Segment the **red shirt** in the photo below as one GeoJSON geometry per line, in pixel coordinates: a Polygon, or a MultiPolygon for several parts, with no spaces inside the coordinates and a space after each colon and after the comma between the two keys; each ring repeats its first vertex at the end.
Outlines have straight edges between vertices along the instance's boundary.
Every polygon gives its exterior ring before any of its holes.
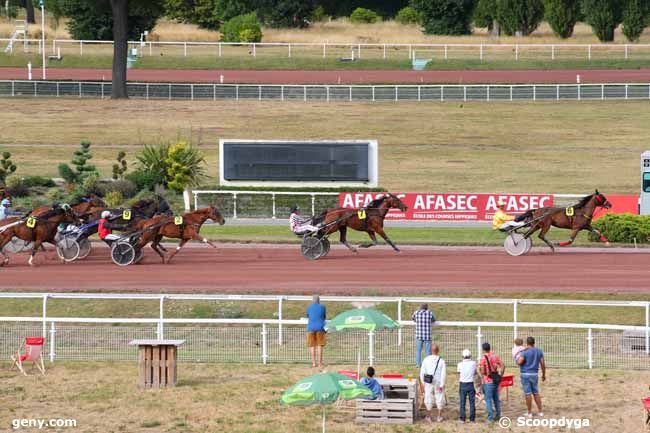
{"type": "Polygon", "coordinates": [[[493,382],[490,376],[490,372],[498,372],[504,365],[498,356],[498,355],[491,353],[485,354],[481,357],[479,362],[480,366],[480,371],[483,378],[483,383],[493,383],[493,382]],[[490,357],[489,358],[490,364],[491,369],[487,367],[486,356],[490,357]]]}
{"type": "Polygon", "coordinates": [[[106,220],[108,219],[101,219],[98,226],[98,234],[100,238],[100,239],[104,240],[106,236],[112,233],[111,229],[107,227],[104,227],[104,224],[109,221],[106,220]]]}

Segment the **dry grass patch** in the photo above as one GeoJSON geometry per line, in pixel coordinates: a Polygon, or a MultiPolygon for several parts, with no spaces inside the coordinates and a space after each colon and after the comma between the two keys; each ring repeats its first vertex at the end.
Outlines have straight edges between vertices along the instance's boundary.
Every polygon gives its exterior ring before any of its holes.
{"type": "MultiPolygon", "coordinates": [[[[76,418],[78,431],[139,433],[153,431],[188,432],[226,431],[230,433],[319,431],[320,423],[320,408],[285,408],[278,403],[282,392],[297,380],[315,372],[309,368],[297,365],[252,365],[180,364],[178,373],[179,377],[178,388],[163,390],[138,391],[135,386],[137,375],[136,363],[93,363],[68,362],[48,365],[47,377],[23,377],[8,371],[9,365],[4,363],[0,372],[0,428],[10,430],[10,420],[20,418],[76,418]]],[[[597,432],[611,431],[612,425],[620,432],[641,432],[641,398],[648,394],[649,372],[566,370],[549,370],[549,379],[542,387],[546,417],[589,418],[591,427],[584,431],[597,432]]],[[[432,426],[419,422],[413,426],[392,426],[358,425],[354,423],[354,407],[340,408],[328,407],[328,432],[432,432],[432,426]]],[[[460,426],[456,423],[458,399],[454,375],[450,374],[447,394],[449,405],[445,422],[433,426],[434,430],[440,433],[462,432],[477,433],[491,430],[485,423],[484,405],[478,404],[477,424],[460,426]]],[[[504,407],[504,415],[515,418],[524,410],[521,389],[516,385],[510,394],[511,404],[504,407]]],[[[401,366],[378,366],[378,372],[415,373],[412,369],[401,366]]],[[[330,371],[353,366],[329,366],[330,371]]],[[[525,429],[532,432],[548,430],[525,429]]]]}
{"type": "Polygon", "coordinates": [[[455,191],[586,192],[598,187],[608,194],[638,192],[638,156],[646,149],[650,128],[650,113],[645,102],[477,103],[344,103],[338,104],[291,102],[223,101],[218,102],[74,100],[34,100],[4,99],[0,105],[12,107],[0,113],[0,147],[11,151],[21,174],[56,175],[58,162],[69,161],[78,141],[85,138],[93,142],[94,162],[106,177],[110,174],[110,167],[119,149],[126,150],[131,161],[140,145],[183,138],[201,146],[207,155],[209,175],[217,177],[217,144],[219,138],[295,139],[378,139],[380,144],[380,183],[388,189],[410,191],[455,191]]]}

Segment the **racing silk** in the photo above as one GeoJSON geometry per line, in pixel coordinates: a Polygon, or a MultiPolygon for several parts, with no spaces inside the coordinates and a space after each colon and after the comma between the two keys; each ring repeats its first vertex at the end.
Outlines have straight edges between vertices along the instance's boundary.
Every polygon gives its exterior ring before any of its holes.
{"type": "Polygon", "coordinates": [[[492,224],[492,228],[493,230],[497,230],[500,226],[506,222],[515,220],[513,216],[507,214],[507,213],[500,209],[498,209],[494,215],[493,217],[492,224]]]}
{"type": "Polygon", "coordinates": [[[298,214],[294,212],[290,215],[289,222],[289,226],[291,231],[295,233],[297,232],[303,221],[302,220],[298,214]]]}
{"type": "Polygon", "coordinates": [[[98,234],[101,240],[104,240],[108,235],[112,233],[111,229],[109,227],[105,227],[105,225],[108,221],[108,220],[104,218],[99,221],[98,230],[98,234]]]}
{"type": "Polygon", "coordinates": [[[0,206],[0,220],[7,218],[7,212],[8,208],[4,206],[0,206]]]}

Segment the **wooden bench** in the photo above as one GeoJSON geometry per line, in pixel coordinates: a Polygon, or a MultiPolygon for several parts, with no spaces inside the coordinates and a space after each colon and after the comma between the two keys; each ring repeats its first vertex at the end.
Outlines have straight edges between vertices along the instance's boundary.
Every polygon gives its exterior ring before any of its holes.
{"type": "Polygon", "coordinates": [[[378,381],[382,387],[385,399],[383,400],[357,400],[356,418],[356,422],[363,423],[404,424],[412,424],[418,419],[419,402],[418,383],[418,379],[413,379],[377,378],[378,381]]]}
{"type": "Polygon", "coordinates": [[[177,375],[177,347],[183,344],[185,340],[133,340],[129,344],[138,346],[139,353],[138,357],[139,363],[139,370],[138,389],[172,387],[176,385],[177,375]]]}

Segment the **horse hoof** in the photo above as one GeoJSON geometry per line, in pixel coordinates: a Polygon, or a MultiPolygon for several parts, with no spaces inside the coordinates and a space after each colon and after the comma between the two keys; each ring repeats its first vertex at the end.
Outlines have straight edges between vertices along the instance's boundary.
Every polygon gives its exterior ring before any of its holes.
{"type": "Polygon", "coordinates": [[[610,242],[608,240],[606,243],[605,241],[605,246],[608,247],[610,246],[610,242]]]}

